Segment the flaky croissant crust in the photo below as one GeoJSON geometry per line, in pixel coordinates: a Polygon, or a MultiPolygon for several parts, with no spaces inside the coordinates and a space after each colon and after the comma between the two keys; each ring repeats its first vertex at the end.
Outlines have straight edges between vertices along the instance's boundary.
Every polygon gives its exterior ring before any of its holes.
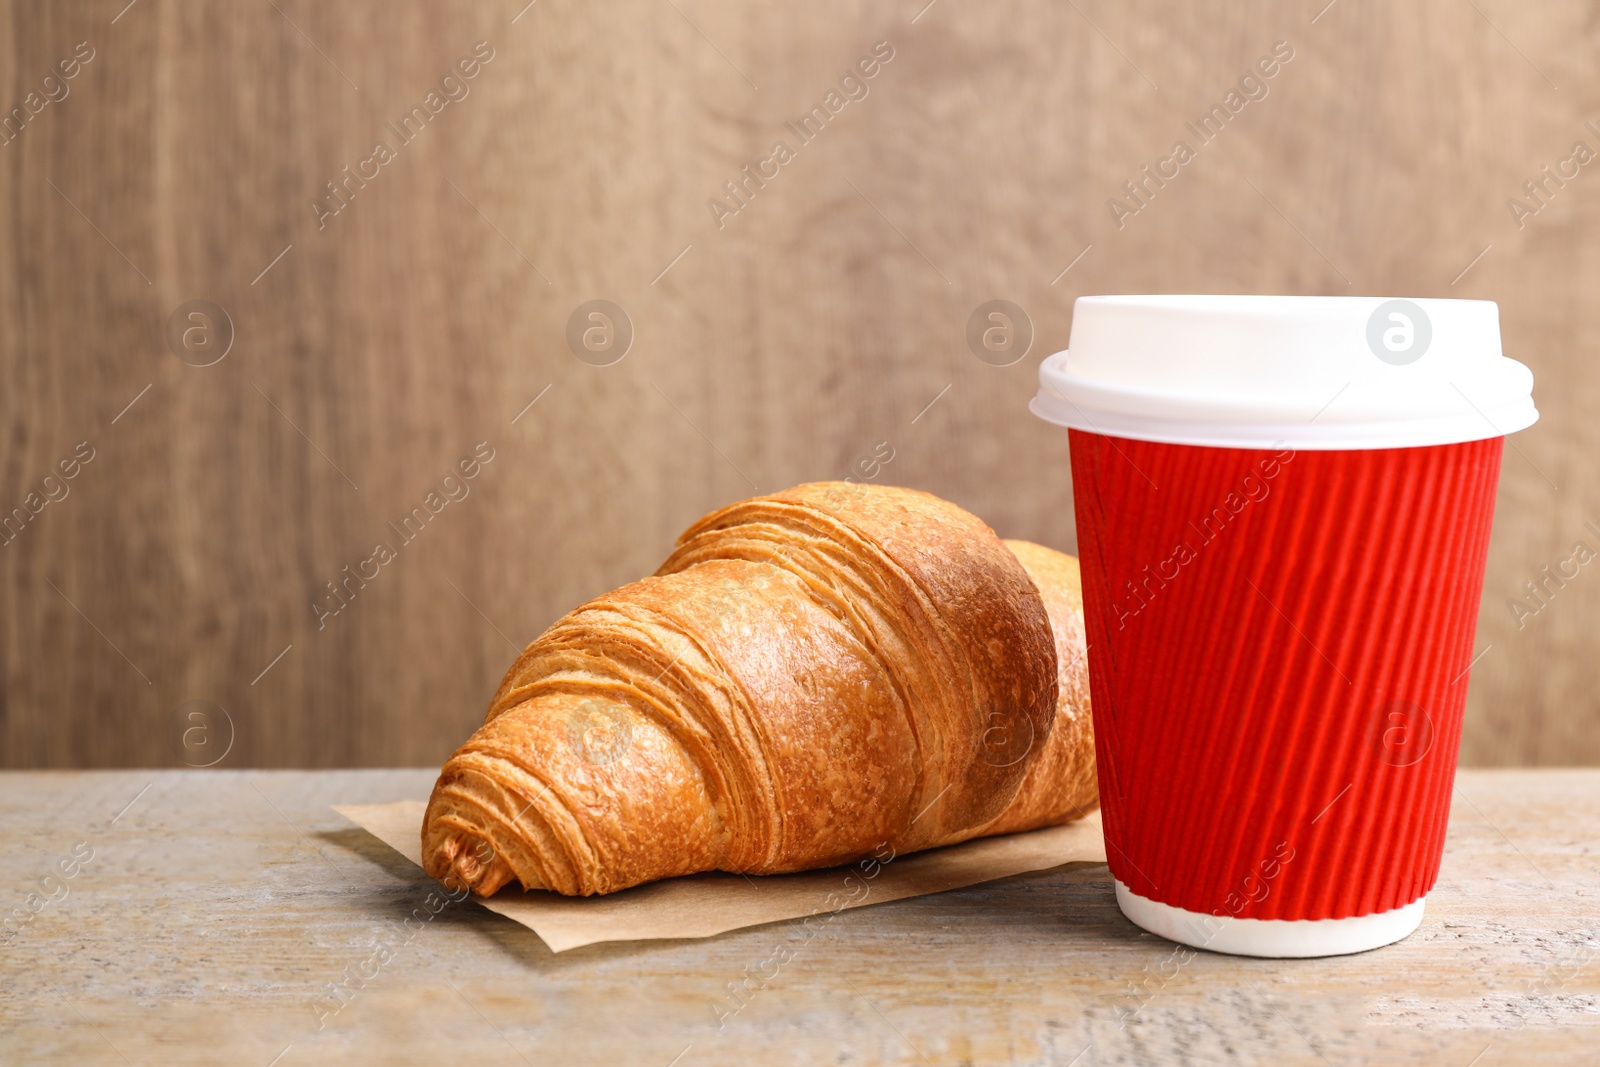
{"type": "MultiPolygon", "coordinates": [[[[1061,790],[1033,771],[1062,759],[1062,744],[1052,745],[1061,645],[1026,563],[971,514],[928,494],[890,487],[816,483],[722,508],[692,525],[656,576],[626,585],[573,610],[527,647],[503,680],[481,729],[444,765],[422,828],[427,871],[487,895],[509,881],[570,894],[607,892],[663,877],[715,869],[766,874],[844,863],[886,843],[901,853],[1056,820],[1068,792],[1078,813],[1093,803],[1092,760],[1076,748],[1056,771],[1074,779],[1061,790]],[[1012,803],[1020,791],[1031,798],[1020,812],[1012,803]]],[[[1042,568],[1068,561],[1075,596],[1076,568],[1071,558],[1030,545],[1042,568]]]]}

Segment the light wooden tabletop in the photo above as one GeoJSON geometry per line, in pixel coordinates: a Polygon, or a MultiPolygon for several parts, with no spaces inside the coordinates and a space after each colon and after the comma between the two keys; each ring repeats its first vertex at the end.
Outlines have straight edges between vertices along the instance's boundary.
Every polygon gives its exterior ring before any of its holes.
{"type": "Polygon", "coordinates": [[[432,770],[311,772],[69,772],[0,774],[0,906],[13,917],[0,949],[0,1061],[141,1064],[479,1063],[693,1065],[930,1064],[1416,1064],[1487,1067],[1510,1063],[1593,1064],[1600,1055],[1600,770],[1462,771],[1442,874],[1420,931],[1398,945],[1347,958],[1277,962],[1200,953],[1178,966],[1171,945],[1136,929],[1117,912],[1106,867],[1088,864],[842,913],[804,946],[798,923],[768,925],[698,941],[598,945],[553,955],[532,932],[471,904],[449,905],[412,936],[399,923],[433,888],[419,870],[328,807],[426,796],[432,770]],[[743,1003],[732,1013],[726,985],[760,971],[743,1003]],[[794,958],[772,971],[776,951],[786,946],[794,958]]]}

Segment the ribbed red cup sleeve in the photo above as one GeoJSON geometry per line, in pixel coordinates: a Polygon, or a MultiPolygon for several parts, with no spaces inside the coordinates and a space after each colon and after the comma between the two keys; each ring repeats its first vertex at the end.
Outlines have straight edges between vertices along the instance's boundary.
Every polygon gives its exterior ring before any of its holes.
{"type": "Polygon", "coordinates": [[[1190,911],[1262,919],[1342,918],[1392,910],[1426,895],[1437,877],[1448,816],[1503,438],[1438,446],[1358,451],[1253,450],[1150,443],[1072,430],[1070,444],[1103,818],[1111,870],[1133,893],[1190,911]]]}

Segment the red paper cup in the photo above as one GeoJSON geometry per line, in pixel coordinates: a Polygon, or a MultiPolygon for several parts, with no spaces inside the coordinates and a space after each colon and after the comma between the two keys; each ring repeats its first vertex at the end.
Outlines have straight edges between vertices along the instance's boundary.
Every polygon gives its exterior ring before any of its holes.
{"type": "Polygon", "coordinates": [[[1080,299],[1069,351],[1046,360],[1034,411],[1069,428],[1104,831],[1120,909],[1141,928],[1201,948],[1260,956],[1315,956],[1367,950],[1403,938],[1418,926],[1442,855],[1504,433],[1532,423],[1531,374],[1499,353],[1497,310],[1489,302],[1311,298],[1164,298],[1080,299]],[[1378,353],[1395,306],[1404,321],[1394,342],[1426,336],[1425,351],[1401,363],[1378,353]]]}

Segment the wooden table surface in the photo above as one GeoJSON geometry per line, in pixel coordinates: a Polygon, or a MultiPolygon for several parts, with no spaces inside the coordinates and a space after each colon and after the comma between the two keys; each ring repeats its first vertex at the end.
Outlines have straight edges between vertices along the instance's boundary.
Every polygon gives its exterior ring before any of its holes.
{"type": "Polygon", "coordinates": [[[1600,1055],[1600,770],[1462,771],[1441,875],[1420,930],[1401,944],[1352,957],[1280,962],[1199,953],[1179,967],[1170,946],[1120,917],[1104,865],[1080,865],[841,914],[806,945],[797,923],[773,924],[705,940],[601,945],[553,955],[532,932],[471,904],[451,904],[408,938],[400,923],[433,888],[423,873],[328,807],[426,796],[432,770],[310,772],[23,772],[0,775],[1,906],[23,909],[0,948],[0,1062],[259,1065],[324,1063],[734,1064],[1133,1064],[1137,1063],[1402,1064],[1490,1067],[1505,1063],[1594,1064],[1600,1055]],[[762,970],[782,946],[794,956],[732,1013],[726,985],[762,970]]]}

